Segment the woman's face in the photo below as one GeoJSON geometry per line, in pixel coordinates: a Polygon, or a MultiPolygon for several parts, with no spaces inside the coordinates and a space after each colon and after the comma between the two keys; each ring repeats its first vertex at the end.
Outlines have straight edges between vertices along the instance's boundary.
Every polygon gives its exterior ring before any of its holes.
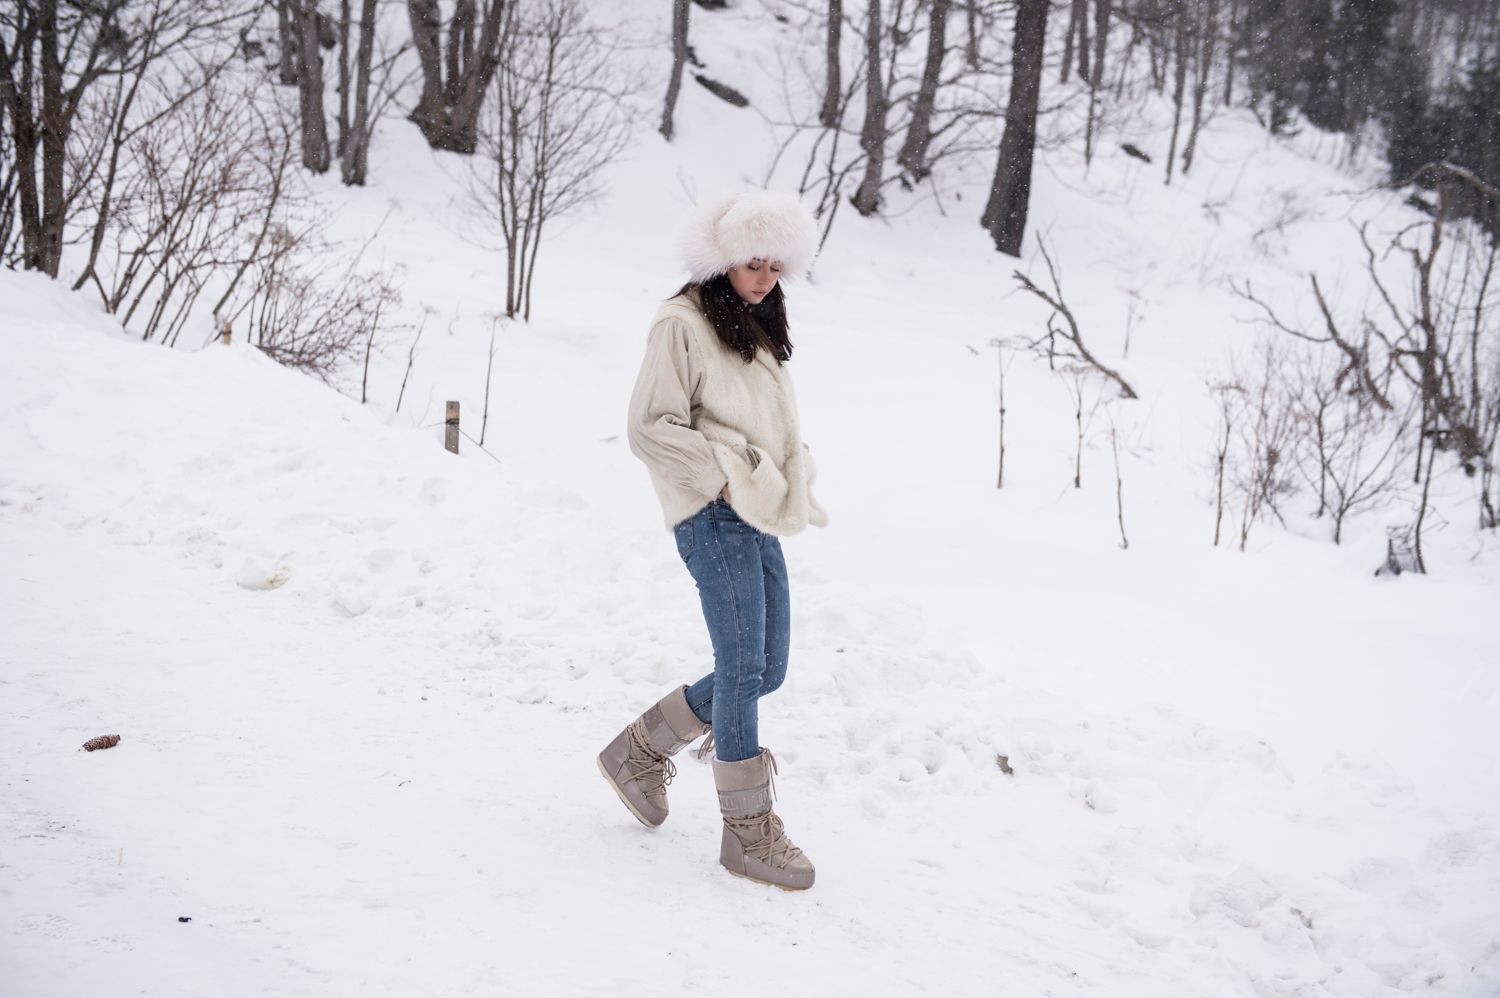
{"type": "Polygon", "coordinates": [[[731,267],[727,274],[734,290],[742,300],[751,305],[758,304],[768,295],[778,281],[781,268],[781,261],[768,261],[756,259],[746,264],[731,267]]]}

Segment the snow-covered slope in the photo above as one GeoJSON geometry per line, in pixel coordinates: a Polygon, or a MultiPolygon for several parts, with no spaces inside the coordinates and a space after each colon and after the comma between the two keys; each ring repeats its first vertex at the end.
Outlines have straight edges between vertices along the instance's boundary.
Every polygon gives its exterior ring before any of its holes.
{"type": "MultiPolygon", "coordinates": [[[[386,172],[368,191],[323,190],[351,233],[391,210],[376,251],[403,268],[407,309],[434,308],[401,413],[392,413],[406,344],[377,359],[367,407],[270,363],[244,344],[178,353],[140,344],[60,285],[0,272],[0,900],[0,995],[293,995],[902,994],[967,995],[1493,995],[1500,986],[1500,756],[1494,556],[1456,528],[1434,540],[1443,568],[1427,578],[1373,579],[1384,538],[1378,516],[1355,524],[1344,544],[1261,528],[1247,556],[1210,547],[1204,379],[1252,341],[1223,279],[1291,292],[1314,266],[1355,273],[1348,216],[1403,220],[1398,206],[1338,196],[1352,182],[1228,115],[1214,125],[1193,176],[1172,186],[1107,148],[1089,169],[1054,151],[1039,172],[1033,210],[1100,349],[1129,369],[1143,400],[1117,407],[1130,549],[1119,550],[1108,439],[1094,430],[1075,492],[1066,392],[1043,366],[1016,359],[1008,379],[1007,488],[994,490],[994,338],[1035,332],[1041,319],[973,221],[982,175],[889,221],[842,218],[812,281],[791,291],[799,398],[833,526],[787,541],[794,594],[793,662],[787,686],[764,705],[763,734],[782,762],[779,811],[819,869],[818,887],[801,897],[757,888],[722,873],[710,772],[684,757],[665,828],[644,830],[600,781],[591,757],[640,708],[711,666],[695,596],[619,423],[652,307],[681,281],[671,247],[690,192],[760,179],[770,155],[763,124],[687,85],[675,148],[644,134],[597,214],[560,231],[541,257],[535,324],[500,328],[486,448],[448,456],[438,442],[442,400],[460,399],[476,436],[498,261],[462,239],[456,165],[419,149],[404,122],[386,125],[371,160],[386,172]],[[1284,231],[1256,236],[1289,196],[1307,210],[1284,231]],[[1128,359],[1120,357],[1131,291],[1142,300],[1128,359]],[[78,752],[88,736],[119,732],[119,748],[78,752]]],[[[695,16],[699,53],[733,67],[754,62],[742,14],[695,16]]]]}

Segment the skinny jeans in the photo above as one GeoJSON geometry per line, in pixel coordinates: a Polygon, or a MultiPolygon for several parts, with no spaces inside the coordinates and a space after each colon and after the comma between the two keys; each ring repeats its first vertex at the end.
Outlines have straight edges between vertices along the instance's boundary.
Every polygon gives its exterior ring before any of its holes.
{"type": "Polygon", "coordinates": [[[781,686],[787,671],[790,639],[790,609],[787,570],[778,537],[760,531],[743,521],[721,497],[673,528],[678,551],[696,583],[714,654],[714,670],[687,688],[686,700],[699,720],[712,725],[718,760],[739,761],[758,756],[758,700],[781,686]]]}

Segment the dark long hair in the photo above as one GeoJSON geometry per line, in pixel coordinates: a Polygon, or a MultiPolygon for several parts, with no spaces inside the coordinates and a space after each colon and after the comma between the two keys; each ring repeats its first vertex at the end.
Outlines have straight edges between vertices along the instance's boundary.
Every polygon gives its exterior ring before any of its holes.
{"type": "Polygon", "coordinates": [[[794,348],[789,338],[784,295],[779,280],[759,305],[747,305],[734,290],[727,274],[720,274],[702,283],[689,282],[679,291],[678,296],[697,291],[701,310],[725,346],[740,354],[746,364],[753,362],[757,348],[764,345],[781,364],[789,361],[794,348]]]}

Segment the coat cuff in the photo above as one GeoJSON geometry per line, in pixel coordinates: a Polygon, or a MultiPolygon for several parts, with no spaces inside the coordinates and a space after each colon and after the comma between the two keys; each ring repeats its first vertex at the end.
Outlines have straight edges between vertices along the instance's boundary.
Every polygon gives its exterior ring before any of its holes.
{"type": "Polygon", "coordinates": [[[703,495],[711,499],[717,498],[728,482],[728,477],[715,462],[705,470],[696,483],[697,490],[703,495]]]}

